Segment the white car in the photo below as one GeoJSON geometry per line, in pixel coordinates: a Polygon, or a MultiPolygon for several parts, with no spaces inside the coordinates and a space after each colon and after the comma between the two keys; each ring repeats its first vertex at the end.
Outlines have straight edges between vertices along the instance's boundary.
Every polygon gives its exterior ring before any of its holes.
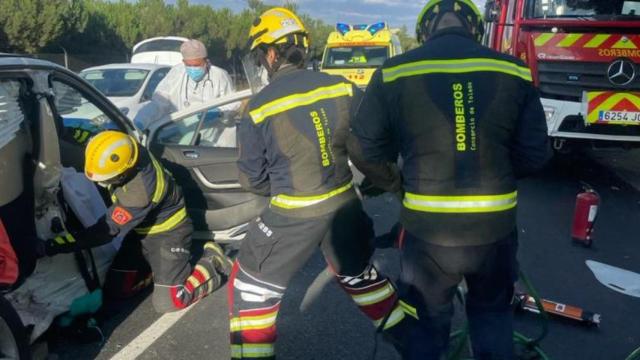
{"type": "Polygon", "coordinates": [[[139,110],[150,101],[154,92],[160,81],[164,78],[171,68],[169,65],[147,64],[134,64],[124,63],[122,64],[113,64],[88,68],[80,72],[80,76],[100,91],[115,105],[126,115],[131,119],[134,119],[139,110]]]}
{"type": "Polygon", "coordinates": [[[134,45],[132,54],[131,63],[151,63],[173,66],[182,62],[182,56],[180,52],[180,48],[183,43],[189,40],[188,38],[173,36],[166,36],[162,37],[156,37],[144,40],[134,45]]]}

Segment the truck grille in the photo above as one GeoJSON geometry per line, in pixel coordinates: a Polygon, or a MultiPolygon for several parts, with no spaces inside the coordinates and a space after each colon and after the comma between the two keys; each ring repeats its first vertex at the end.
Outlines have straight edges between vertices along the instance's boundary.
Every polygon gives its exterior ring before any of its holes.
{"type": "Polygon", "coordinates": [[[541,95],[544,98],[550,98],[560,100],[576,101],[577,102],[581,101],[583,91],[622,90],[640,91],[640,67],[636,66],[636,77],[633,82],[625,86],[616,86],[610,83],[608,76],[609,63],[599,63],[543,61],[538,63],[538,71],[541,95]]]}

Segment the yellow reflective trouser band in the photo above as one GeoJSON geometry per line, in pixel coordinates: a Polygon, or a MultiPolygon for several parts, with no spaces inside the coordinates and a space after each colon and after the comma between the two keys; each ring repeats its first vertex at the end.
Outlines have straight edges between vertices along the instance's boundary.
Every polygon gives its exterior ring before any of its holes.
{"type": "Polygon", "coordinates": [[[176,226],[182,222],[187,216],[186,208],[182,208],[162,223],[146,228],[136,228],[135,231],[139,234],[147,234],[149,235],[156,234],[172,230],[176,226]]]}
{"type": "Polygon", "coordinates": [[[231,345],[231,357],[235,359],[254,358],[266,358],[275,356],[274,345],[272,344],[245,344],[243,345],[231,345]]]}
{"type": "Polygon", "coordinates": [[[360,306],[365,306],[381,302],[391,296],[395,293],[395,291],[391,284],[388,283],[383,287],[371,293],[367,293],[360,295],[353,295],[352,297],[355,302],[360,306]]]}
{"type": "Polygon", "coordinates": [[[67,233],[63,235],[59,235],[54,238],[54,240],[57,244],[62,245],[74,243],[77,241],[75,239],[71,234],[67,233]]]}
{"type": "Polygon", "coordinates": [[[416,319],[418,319],[417,310],[416,308],[412,306],[401,300],[400,299],[398,303],[405,313],[411,316],[416,319]]]}
{"type": "Polygon", "coordinates": [[[255,124],[259,124],[269,117],[298,107],[312,104],[318,101],[345,96],[353,96],[353,86],[348,83],[340,83],[336,85],[318,88],[312,91],[305,93],[300,93],[281,98],[266,104],[250,112],[250,116],[255,124]]]}
{"type": "Polygon", "coordinates": [[[353,187],[352,183],[348,183],[348,184],[324,194],[312,196],[300,196],[278,195],[271,199],[271,204],[278,207],[287,209],[291,209],[302,208],[320,203],[326,200],[343,193],[347,191],[353,187]]]}
{"type": "Polygon", "coordinates": [[[152,202],[157,204],[161,201],[164,193],[165,187],[164,170],[155,158],[151,154],[150,156],[151,160],[156,173],[156,187],[152,198],[152,202]]]}
{"type": "Polygon", "coordinates": [[[275,325],[278,313],[277,312],[273,312],[264,315],[254,316],[247,316],[235,317],[230,320],[230,326],[231,332],[245,331],[250,330],[257,330],[266,329],[271,327],[275,325]]]}
{"type": "Polygon", "coordinates": [[[420,195],[409,193],[405,193],[404,206],[409,209],[424,212],[441,213],[482,213],[503,211],[515,208],[517,204],[517,191],[508,194],[498,195],[474,196],[434,196],[420,195]]]}
{"type": "MultiPolygon", "coordinates": [[[[384,330],[386,330],[396,325],[402,321],[405,317],[406,315],[402,308],[400,306],[396,306],[391,313],[388,318],[384,325],[384,330]]],[[[374,322],[374,326],[379,327],[382,321],[384,321],[384,318],[374,322]]]]}
{"type": "MultiPolygon", "coordinates": [[[[410,316],[417,320],[419,319],[417,314],[417,310],[412,306],[401,300],[399,300],[397,304],[389,316],[384,326],[384,331],[398,324],[405,319],[406,315],[410,316]]],[[[374,321],[374,326],[379,327],[382,322],[384,318],[374,321]]]]}
{"type": "Polygon", "coordinates": [[[393,82],[400,78],[407,77],[430,74],[447,73],[497,72],[503,73],[521,78],[526,81],[532,81],[532,77],[530,69],[508,61],[484,58],[473,58],[471,59],[427,60],[404,64],[389,68],[383,69],[383,82],[388,83],[393,82]]]}

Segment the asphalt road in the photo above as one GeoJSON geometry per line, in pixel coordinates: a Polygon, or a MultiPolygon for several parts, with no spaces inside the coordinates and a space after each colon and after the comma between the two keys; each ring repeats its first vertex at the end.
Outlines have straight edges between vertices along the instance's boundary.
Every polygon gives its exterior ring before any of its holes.
{"type": "MultiPolygon", "coordinates": [[[[640,300],[610,290],[598,283],[584,262],[590,259],[640,273],[640,238],[637,234],[640,224],[639,167],[632,166],[640,160],[640,154],[607,151],[576,155],[558,161],[537,177],[520,182],[519,215],[520,239],[519,256],[522,268],[542,296],[556,301],[576,305],[603,315],[600,328],[586,327],[567,321],[552,320],[542,347],[552,359],[623,359],[640,345],[640,300]],[[575,197],[580,188],[580,181],[587,181],[599,191],[604,203],[596,227],[596,238],[593,248],[585,248],[570,241],[570,229],[575,197]]],[[[58,344],[50,348],[51,357],[62,359],[111,359],[115,355],[120,359],[134,358],[139,353],[139,359],[229,359],[226,291],[221,290],[204,300],[187,312],[169,317],[161,317],[153,311],[148,297],[110,306],[103,328],[107,340],[102,344],[80,344],[58,335],[58,344]]],[[[294,279],[284,299],[281,314],[278,320],[279,333],[277,352],[280,359],[347,359],[358,360],[372,359],[376,344],[373,327],[325,272],[321,256],[317,253],[294,279]]],[[[366,201],[366,208],[375,221],[378,233],[386,232],[396,220],[399,206],[390,195],[366,201]]],[[[397,251],[390,249],[376,251],[375,261],[382,270],[394,277],[398,276],[397,251]]],[[[538,332],[538,319],[533,314],[518,314],[516,329],[532,337],[538,332]]],[[[391,348],[379,340],[376,359],[399,359],[391,348]]],[[[460,325],[463,314],[458,314],[455,324],[460,325]]]]}

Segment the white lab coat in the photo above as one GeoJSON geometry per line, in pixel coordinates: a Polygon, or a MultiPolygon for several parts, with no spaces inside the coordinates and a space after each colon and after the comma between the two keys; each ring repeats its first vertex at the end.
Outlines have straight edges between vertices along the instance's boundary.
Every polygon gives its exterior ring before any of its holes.
{"type": "MultiPolygon", "coordinates": [[[[215,66],[211,65],[208,72],[200,82],[196,82],[189,78],[186,72],[185,65],[182,63],[174,66],[159,84],[154,93],[151,101],[140,110],[134,120],[135,125],[142,130],[147,129],[151,123],[157,121],[174,112],[183,110],[192,106],[197,105],[231,94],[235,91],[232,81],[228,73],[224,70],[215,66]]],[[[221,107],[221,111],[233,111],[239,108],[240,102],[221,107]]]]}

